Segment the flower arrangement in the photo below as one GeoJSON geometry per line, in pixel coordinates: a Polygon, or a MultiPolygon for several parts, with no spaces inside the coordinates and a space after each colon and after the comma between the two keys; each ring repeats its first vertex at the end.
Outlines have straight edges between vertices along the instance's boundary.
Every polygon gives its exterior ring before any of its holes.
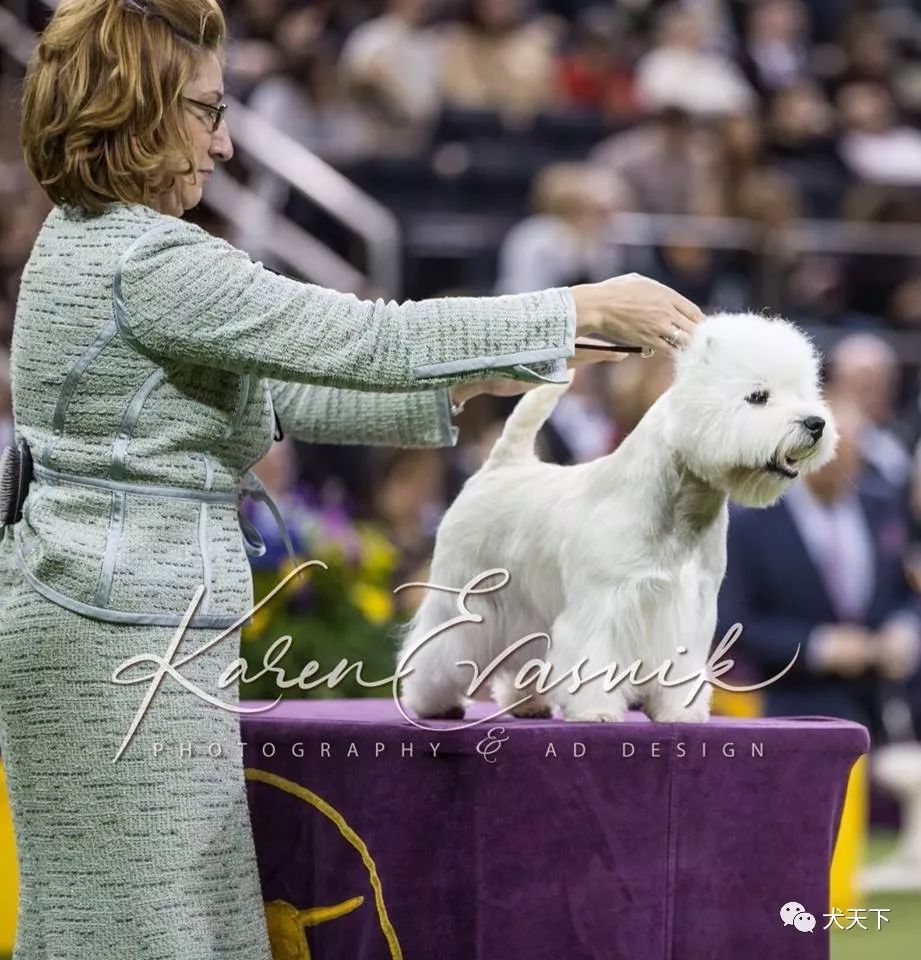
{"type": "MultiPolygon", "coordinates": [[[[288,681],[296,679],[312,660],[318,663],[313,682],[328,675],[342,660],[362,664],[360,676],[366,683],[384,679],[394,672],[399,627],[409,613],[394,594],[403,558],[379,522],[353,520],[340,499],[328,494],[321,499],[309,488],[300,484],[275,499],[300,560],[320,560],[328,567],[306,567],[304,581],[293,577],[272,599],[256,611],[250,623],[242,629],[241,654],[249,663],[248,677],[260,672],[267,650],[281,637],[291,637],[290,649],[275,663],[288,681]]],[[[293,567],[270,512],[260,502],[247,502],[243,507],[266,541],[264,556],[252,559],[255,603],[272,591],[293,567]]],[[[360,684],[353,668],[332,687],[325,683],[306,689],[298,685],[280,688],[272,671],[255,681],[241,681],[240,699],[361,697],[389,695],[389,686],[367,687],[360,684]]],[[[312,681],[305,677],[304,687],[312,681]]]]}

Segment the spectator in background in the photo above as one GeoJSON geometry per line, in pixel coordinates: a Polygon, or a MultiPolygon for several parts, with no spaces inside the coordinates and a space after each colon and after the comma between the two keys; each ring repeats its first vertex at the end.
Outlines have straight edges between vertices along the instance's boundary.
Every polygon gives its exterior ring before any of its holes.
{"type": "Polygon", "coordinates": [[[554,73],[557,32],[555,25],[546,19],[526,15],[523,0],[467,0],[461,21],[450,26],[447,33],[441,77],[443,95],[447,104],[456,108],[494,110],[513,122],[526,120],[553,104],[555,98],[554,73]]]}
{"type": "Polygon", "coordinates": [[[910,269],[910,274],[905,281],[899,284],[893,292],[890,300],[889,319],[893,326],[905,330],[910,330],[914,332],[921,332],[921,262],[915,260],[910,269]]]}
{"type": "MultiPolygon", "coordinates": [[[[904,312],[904,303],[899,304],[897,299],[901,286],[913,277],[917,265],[912,259],[915,249],[907,244],[885,246],[878,249],[857,250],[843,257],[848,313],[862,320],[862,326],[884,326],[895,319],[900,310],[904,312]]],[[[844,209],[847,219],[859,224],[891,224],[895,226],[921,223],[921,191],[910,188],[857,182],[853,184],[844,199],[844,209]]]]}
{"type": "Polygon", "coordinates": [[[673,377],[673,364],[670,359],[659,354],[635,363],[621,363],[612,368],[605,382],[605,399],[607,407],[613,414],[615,425],[615,435],[612,449],[616,448],[630,433],[653,404],[671,384],[673,377]]]}
{"type": "Polygon", "coordinates": [[[884,339],[872,333],[855,333],[841,339],[831,353],[827,391],[829,395],[840,398],[856,406],[863,416],[858,442],[860,453],[866,465],[897,493],[905,494],[911,470],[911,457],[897,431],[895,406],[898,396],[900,370],[898,354],[884,339]]]}
{"type": "Polygon", "coordinates": [[[894,94],[902,67],[898,60],[894,39],[882,21],[877,11],[860,10],[854,5],[842,31],[841,49],[844,56],[845,67],[834,79],[838,87],[855,82],[866,82],[884,87],[894,94]]]}
{"type": "MultiPolygon", "coordinates": [[[[610,453],[614,448],[617,434],[615,425],[605,401],[606,371],[599,376],[597,368],[586,367],[575,371],[572,386],[559,400],[544,428],[544,440],[549,456],[543,457],[557,463],[568,464],[588,462],[610,453]]],[[[646,361],[630,357],[630,362],[641,365],[646,361]]]]}
{"type": "Polygon", "coordinates": [[[831,217],[840,215],[841,200],[848,185],[849,175],[839,156],[835,139],[835,114],[822,88],[810,80],[801,80],[775,93],[768,104],[766,123],[767,162],[791,178],[797,185],[804,202],[806,216],[831,217]]]}
{"type": "Polygon", "coordinates": [[[861,482],[863,467],[859,450],[865,424],[859,409],[836,400],[832,405],[840,435],[837,458],[793,487],[777,505],[764,510],[733,508],[729,527],[727,575],[719,595],[719,637],[737,622],[744,628],[736,650],[757,667],[763,681],[777,674],[797,656],[792,669],[762,691],[767,715],[829,715],[868,724],[875,741],[882,737],[881,712],[889,683],[916,683],[921,639],[918,597],[909,589],[902,563],[908,534],[901,502],[889,486],[870,477],[861,482]]]}
{"type": "Polygon", "coordinates": [[[709,306],[717,299],[721,304],[725,287],[718,287],[718,280],[722,272],[719,268],[728,258],[710,249],[705,243],[701,243],[695,229],[686,227],[669,228],[663,240],[653,251],[648,269],[650,274],[664,284],[668,277],[674,288],[684,291],[684,295],[697,297],[695,301],[709,306]]]}
{"type": "Polygon", "coordinates": [[[757,0],[749,9],[746,27],[745,53],[741,63],[750,82],[762,96],[768,96],[774,91],[786,88],[808,77],[810,59],[808,10],[800,0],[757,0]]]}
{"type": "MultiPolygon", "coordinates": [[[[512,228],[499,251],[499,276],[495,290],[497,294],[527,292],[626,272],[623,252],[604,236],[618,210],[630,206],[628,190],[600,169],[578,163],[557,163],[544,168],[535,179],[532,196],[533,214],[512,228]]],[[[588,368],[576,371],[572,387],[562,396],[541,433],[544,459],[561,464],[589,461],[613,449],[614,427],[603,401],[603,378],[597,378],[588,368]]]]}
{"type": "Polygon", "coordinates": [[[708,186],[712,184],[716,189],[716,196],[704,202],[713,214],[730,217],[741,217],[742,195],[746,178],[763,168],[764,147],[762,126],[757,115],[748,111],[726,115],[715,125],[716,136],[714,141],[716,170],[704,181],[708,186]]]}
{"type": "Polygon", "coordinates": [[[892,98],[886,88],[878,84],[859,82],[846,85],[839,92],[837,102],[842,130],[841,154],[846,164],[857,177],[867,182],[890,185],[921,185],[921,132],[901,122],[892,98]]]}
{"type": "Polygon", "coordinates": [[[360,106],[381,153],[415,153],[424,145],[441,105],[438,86],[441,45],[439,35],[427,25],[432,0],[388,0],[383,15],[357,26],[345,43],[340,61],[347,88],[360,106]]]}
{"type": "MultiPolygon", "coordinates": [[[[338,164],[372,153],[376,145],[359,111],[342,92],[333,51],[328,42],[317,33],[320,25],[313,7],[289,12],[278,24],[275,39],[282,68],[257,84],[249,99],[248,107],[274,127],[331,164],[338,164]]],[[[293,196],[289,183],[252,158],[245,161],[251,172],[249,185],[256,196],[266,201],[269,211],[284,212],[293,196]]],[[[249,249],[252,256],[275,268],[282,268],[264,241],[273,221],[260,209],[252,209],[234,240],[249,249]]]]}
{"type": "MultiPolygon", "coordinates": [[[[341,163],[372,152],[375,144],[358,110],[344,95],[340,87],[334,53],[327,43],[318,37],[316,19],[310,8],[290,12],[279,22],[276,41],[282,63],[282,70],[261,81],[252,92],[248,105],[259,116],[330,163],[341,163]]],[[[283,209],[288,195],[287,185],[268,172],[260,172],[251,182],[252,188],[276,209],[283,209]]]]}
{"type": "Polygon", "coordinates": [[[287,0],[234,0],[228,19],[231,35],[252,40],[259,40],[270,44],[274,42],[277,24],[284,14],[287,6],[287,0]]]}
{"type": "Polygon", "coordinates": [[[705,50],[698,16],[694,11],[675,4],[664,8],[658,21],[656,38],[652,49],[641,58],[637,66],[636,89],[640,102],[648,108],[679,107],[696,116],[712,116],[745,110],[755,106],[756,99],[753,91],[742,73],[732,60],[722,55],[705,50]]]}
{"type": "Polygon", "coordinates": [[[626,187],[597,168],[577,163],[557,163],[544,168],[536,177],[532,192],[533,215],[514,226],[505,238],[499,253],[499,275],[496,287],[497,294],[529,292],[624,273],[622,253],[605,240],[604,233],[618,209],[629,208],[630,200],[626,187]]]}
{"type": "Polygon", "coordinates": [[[281,57],[275,45],[275,30],[286,9],[286,0],[238,0],[230,14],[229,23],[229,36],[233,39],[228,43],[226,76],[227,88],[245,99],[255,85],[281,67],[281,57]]]}
{"type": "Polygon", "coordinates": [[[636,211],[665,214],[687,214],[712,211],[701,210],[702,198],[711,198],[716,190],[713,138],[709,132],[698,125],[687,112],[678,108],[666,107],[638,126],[612,136],[593,149],[588,157],[590,162],[608,171],[611,176],[626,184],[634,198],[636,211]]]}
{"type": "MultiPolygon", "coordinates": [[[[713,252],[699,245],[692,262],[684,266],[685,256],[671,267],[658,276],[672,276],[681,288],[699,290],[706,302],[712,302],[724,309],[749,310],[751,303],[780,310],[781,283],[792,266],[792,256],[778,239],[787,225],[802,212],[796,182],[766,163],[763,129],[756,114],[747,111],[728,115],[717,124],[712,169],[698,194],[697,203],[706,213],[749,221],[751,236],[742,247],[713,252]],[[764,269],[765,256],[770,257],[771,270],[764,269]],[[681,273],[688,275],[688,283],[680,282],[681,273]]],[[[682,251],[695,249],[688,235],[683,244],[668,244],[682,251]]]]}
{"type": "Polygon", "coordinates": [[[635,94],[633,76],[634,62],[640,48],[640,39],[630,28],[625,18],[612,8],[593,6],[581,12],[575,25],[572,44],[559,59],[558,78],[562,108],[595,111],[607,120],[629,121],[637,119],[641,111],[635,94]]]}
{"type": "Polygon", "coordinates": [[[767,167],[761,167],[749,172],[737,186],[737,215],[750,223],[753,233],[751,245],[740,260],[746,265],[747,289],[747,303],[778,311],[783,310],[785,284],[800,262],[800,256],[785,243],[785,231],[802,213],[801,199],[795,183],[781,172],[767,167]]]}
{"type": "Polygon", "coordinates": [[[766,167],[759,167],[746,173],[738,185],[736,203],[737,215],[750,221],[761,236],[762,242],[779,229],[801,215],[800,195],[794,182],[779,171],[766,167]]]}

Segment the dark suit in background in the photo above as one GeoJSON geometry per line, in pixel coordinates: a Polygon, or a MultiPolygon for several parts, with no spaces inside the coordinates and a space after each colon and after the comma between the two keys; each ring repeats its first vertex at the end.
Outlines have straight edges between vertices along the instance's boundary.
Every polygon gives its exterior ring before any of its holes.
{"type": "MultiPolygon", "coordinates": [[[[782,678],[763,690],[767,715],[830,715],[867,724],[876,742],[880,741],[879,682],[873,670],[853,679],[832,674],[813,663],[809,648],[821,626],[848,623],[876,631],[893,616],[902,615],[918,624],[921,605],[906,581],[902,563],[909,527],[899,495],[878,481],[869,481],[847,496],[855,517],[862,517],[866,542],[844,544],[842,550],[861,550],[871,580],[847,616],[842,616],[840,603],[836,603],[815,540],[803,532],[802,513],[821,508],[804,488],[795,488],[779,503],[765,510],[733,508],[729,528],[727,574],[719,596],[718,638],[738,621],[745,628],[734,649],[766,680],[784,668],[800,650],[794,667],[782,678]]],[[[915,694],[913,705],[918,725],[919,699],[915,694]]],[[[918,691],[917,675],[910,681],[918,691]]]]}

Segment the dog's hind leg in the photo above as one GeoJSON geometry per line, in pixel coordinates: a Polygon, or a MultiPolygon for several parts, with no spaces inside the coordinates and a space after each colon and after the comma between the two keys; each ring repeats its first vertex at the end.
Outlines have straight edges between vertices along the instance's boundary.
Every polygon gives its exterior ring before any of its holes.
{"type": "Polygon", "coordinates": [[[461,658],[448,655],[450,651],[438,647],[438,637],[409,653],[403,664],[408,675],[403,678],[401,686],[401,698],[404,705],[412,710],[421,718],[462,719],[465,713],[465,701],[470,680],[470,669],[458,666],[454,661],[461,658]]]}

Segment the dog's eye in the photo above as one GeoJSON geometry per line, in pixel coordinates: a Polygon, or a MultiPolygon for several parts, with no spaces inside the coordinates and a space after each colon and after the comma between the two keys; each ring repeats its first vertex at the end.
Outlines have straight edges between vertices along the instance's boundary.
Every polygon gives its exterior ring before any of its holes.
{"type": "Polygon", "coordinates": [[[759,390],[752,393],[746,397],[746,402],[755,405],[763,405],[767,403],[769,398],[769,392],[766,390],[759,390]]]}

